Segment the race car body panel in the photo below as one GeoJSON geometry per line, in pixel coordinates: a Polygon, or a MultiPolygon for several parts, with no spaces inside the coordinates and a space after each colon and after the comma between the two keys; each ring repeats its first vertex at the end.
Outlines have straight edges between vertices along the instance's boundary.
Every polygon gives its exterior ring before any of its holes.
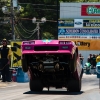
{"type": "Polygon", "coordinates": [[[74,90],[75,91],[80,91],[81,89],[81,80],[83,72],[78,55],[78,48],[73,41],[65,40],[67,41],[57,40],[32,40],[28,41],[23,41],[21,46],[22,54],[22,67],[24,72],[28,72],[30,77],[30,90],[34,91],[38,90],[39,91],[43,89],[45,87],[53,87],[60,88],[65,87],[70,91],[74,90]]]}

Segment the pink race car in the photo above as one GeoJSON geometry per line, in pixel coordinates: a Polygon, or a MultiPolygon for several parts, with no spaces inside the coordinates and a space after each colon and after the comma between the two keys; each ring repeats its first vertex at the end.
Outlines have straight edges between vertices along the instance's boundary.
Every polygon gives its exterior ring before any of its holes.
{"type": "Polygon", "coordinates": [[[30,78],[30,82],[29,83],[31,92],[32,91],[42,91],[44,87],[48,88],[49,91],[49,87],[61,88],[63,87],[67,88],[68,91],[80,91],[81,89],[81,81],[83,73],[83,69],[82,69],[78,55],[78,48],[73,41],[69,41],[55,40],[32,40],[28,41],[23,41],[21,46],[22,56],[22,67],[24,72],[28,72],[28,74],[30,78]]]}

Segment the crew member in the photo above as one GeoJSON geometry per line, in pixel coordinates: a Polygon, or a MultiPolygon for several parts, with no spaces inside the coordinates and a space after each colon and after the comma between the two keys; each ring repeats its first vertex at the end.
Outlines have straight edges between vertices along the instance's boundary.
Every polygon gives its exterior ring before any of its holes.
{"type": "Polygon", "coordinates": [[[96,68],[96,55],[94,53],[92,59],[93,60],[92,65],[93,63],[93,68],[96,68]]]}
{"type": "Polygon", "coordinates": [[[99,54],[96,59],[96,63],[100,62],[100,54],[99,54]]]}
{"type": "Polygon", "coordinates": [[[84,57],[80,54],[82,53],[79,54],[80,62],[83,68],[83,63],[84,57]]]}
{"type": "Polygon", "coordinates": [[[2,71],[1,69],[2,77],[2,82],[7,82],[5,81],[10,82],[11,81],[10,78],[9,68],[11,56],[11,50],[8,46],[7,48],[7,41],[8,40],[4,39],[2,41],[2,47],[0,49],[1,61],[2,71]]]}
{"type": "Polygon", "coordinates": [[[87,62],[91,64],[93,67],[93,58],[92,60],[93,55],[91,53],[87,59],[87,62]]]}

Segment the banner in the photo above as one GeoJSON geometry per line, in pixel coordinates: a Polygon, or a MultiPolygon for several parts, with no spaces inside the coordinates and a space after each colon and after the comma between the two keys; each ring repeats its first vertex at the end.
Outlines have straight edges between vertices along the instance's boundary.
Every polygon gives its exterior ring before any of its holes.
{"type": "Polygon", "coordinates": [[[96,28],[100,27],[100,19],[84,19],[83,22],[83,27],[92,28],[96,28]]]}
{"type": "Polygon", "coordinates": [[[95,35],[99,33],[100,36],[100,28],[94,28],[96,29],[91,28],[93,29],[87,28],[58,28],[58,35],[71,35],[76,34],[77,35],[84,34],[88,35],[89,34],[93,35],[94,34],[95,35]]]}
{"type": "MultiPolygon", "coordinates": [[[[82,18],[80,19],[88,18],[92,19],[91,18],[97,19],[95,18],[100,18],[100,4],[99,0],[98,1],[98,3],[97,0],[95,0],[96,2],[86,2],[88,1],[85,2],[76,2],[78,3],[72,2],[74,3],[70,2],[61,2],[60,5],[60,17],[59,15],[60,19],[66,19],[64,18],[69,19],[70,17],[70,19],[74,18],[72,19],[82,18]]],[[[89,1],[93,1],[94,0],[89,0],[89,1]]],[[[80,0],[82,1],[84,0],[80,0]]]]}
{"type": "Polygon", "coordinates": [[[12,57],[11,55],[12,61],[11,59],[12,63],[11,61],[11,67],[21,67],[21,41],[11,41],[11,45],[12,47],[16,47],[17,49],[17,51],[12,52],[12,57]]]}
{"type": "Polygon", "coordinates": [[[75,39],[79,39],[81,38],[88,39],[100,39],[100,29],[98,28],[93,28],[95,29],[91,28],[58,28],[58,39],[60,39],[65,38],[63,39],[67,38],[66,39],[68,38],[73,39],[71,38],[75,39]]]}
{"type": "Polygon", "coordinates": [[[78,46],[79,50],[100,50],[100,40],[95,40],[89,39],[83,40],[85,39],[58,39],[61,40],[69,40],[74,41],[77,46],[78,46]]]}
{"type": "Polygon", "coordinates": [[[100,39],[100,19],[68,19],[62,20],[64,19],[59,19],[58,24],[58,39],[63,39],[61,38],[66,39],[70,39],[68,38],[73,39],[82,39],[80,38],[85,39],[100,39]]]}
{"type": "Polygon", "coordinates": [[[100,27],[100,19],[67,19],[65,20],[59,19],[58,23],[58,27],[61,28],[96,28],[100,27]]]}
{"type": "Polygon", "coordinates": [[[81,5],[81,16],[100,16],[100,5],[81,5]]]}
{"type": "Polygon", "coordinates": [[[58,19],[58,28],[59,26],[64,27],[74,27],[74,19],[68,19],[64,20],[62,19],[58,19]]]}

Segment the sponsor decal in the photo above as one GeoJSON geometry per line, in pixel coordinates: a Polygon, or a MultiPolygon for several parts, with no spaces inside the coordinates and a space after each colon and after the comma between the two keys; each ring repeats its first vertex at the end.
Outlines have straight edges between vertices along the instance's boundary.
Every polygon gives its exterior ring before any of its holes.
{"type": "Polygon", "coordinates": [[[61,28],[62,29],[58,29],[58,34],[64,35],[63,34],[67,31],[65,29],[61,28]]]}
{"type": "Polygon", "coordinates": [[[79,27],[83,27],[83,19],[74,19],[74,27],[81,28],[79,27]]]}
{"type": "Polygon", "coordinates": [[[98,8],[94,6],[88,6],[86,10],[88,14],[100,14],[100,8],[98,8]]]}
{"type": "Polygon", "coordinates": [[[100,40],[98,39],[99,40],[87,39],[58,39],[61,40],[71,40],[77,45],[79,50],[100,50],[100,40]]]}
{"type": "Polygon", "coordinates": [[[74,27],[74,19],[70,19],[66,20],[59,20],[58,23],[58,27],[74,27]]]}
{"type": "Polygon", "coordinates": [[[62,38],[66,39],[64,38],[75,39],[82,39],[80,38],[84,39],[82,38],[87,39],[100,39],[100,19],[70,19],[66,20],[62,20],[67,22],[70,23],[74,23],[74,26],[72,27],[62,26],[58,26],[58,38],[60,39],[64,39],[62,38]]]}
{"type": "Polygon", "coordinates": [[[71,35],[73,36],[69,35],[71,36],[66,35],[65,37],[59,36],[57,37],[60,39],[66,39],[64,38],[69,39],[96,39],[94,40],[99,39],[100,39],[100,36],[91,36],[93,35],[89,36],[84,35],[86,36],[80,36],[76,35],[78,36],[74,35],[75,36],[71,35]]]}
{"type": "Polygon", "coordinates": [[[78,46],[86,46],[90,47],[90,42],[79,41],[75,41],[75,44],[78,46]]]}
{"type": "Polygon", "coordinates": [[[87,20],[88,19],[84,20],[83,21],[83,27],[92,27],[90,28],[95,27],[100,27],[100,19],[91,19],[87,20]]]}
{"type": "Polygon", "coordinates": [[[89,29],[90,28],[59,28],[58,31],[58,35],[94,35],[92,34],[97,35],[96,33],[98,33],[99,36],[100,34],[100,29],[98,28],[91,29],[93,28],[89,29]]]}
{"type": "Polygon", "coordinates": [[[62,35],[57,37],[60,38],[66,38],[65,34],[64,36],[62,35]]]}
{"type": "MultiPolygon", "coordinates": [[[[67,20],[63,20],[63,24],[59,24],[58,25],[58,28],[78,28],[91,27],[91,28],[94,27],[94,28],[98,27],[96,28],[100,27],[100,19],[69,19],[67,20]]],[[[57,22],[59,23],[61,21],[57,22]]],[[[64,31],[63,29],[62,31],[64,31]]],[[[62,23],[62,20],[61,22],[62,23]]]]}
{"type": "Polygon", "coordinates": [[[81,5],[81,16],[100,16],[100,5],[81,5]]]}
{"type": "Polygon", "coordinates": [[[77,25],[81,25],[83,23],[78,21],[74,23],[77,25]]]}
{"type": "Polygon", "coordinates": [[[41,41],[43,41],[43,42],[47,43],[53,41],[51,40],[46,39],[41,41]]]}

